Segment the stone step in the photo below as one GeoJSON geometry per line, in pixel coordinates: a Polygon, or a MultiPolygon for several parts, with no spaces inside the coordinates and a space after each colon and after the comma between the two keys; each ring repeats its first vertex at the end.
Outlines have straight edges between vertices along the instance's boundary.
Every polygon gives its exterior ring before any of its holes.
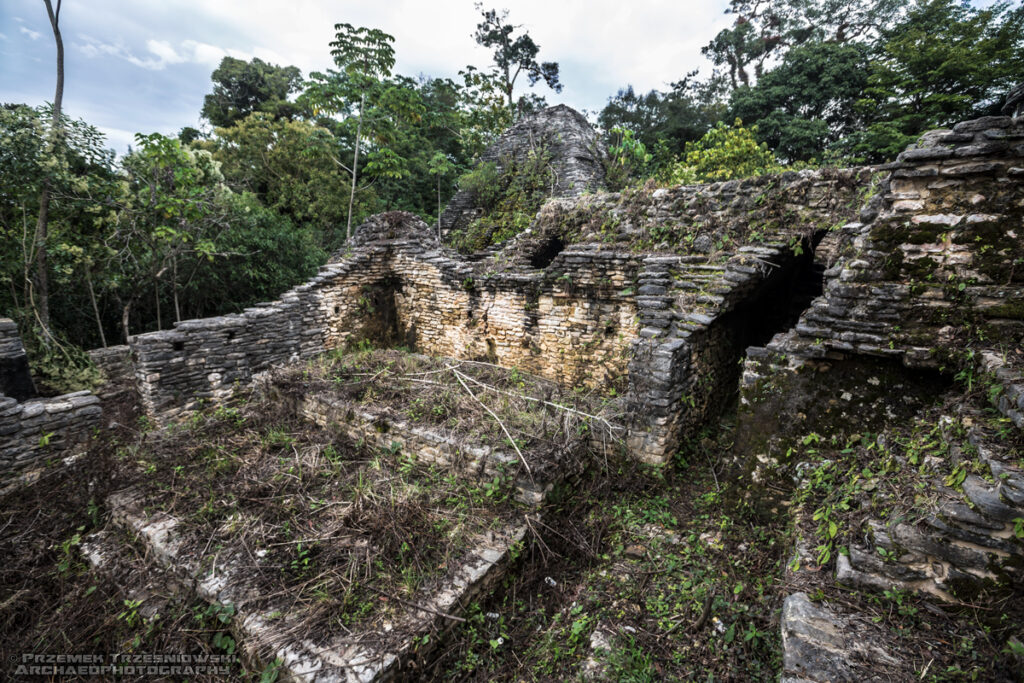
{"type": "Polygon", "coordinates": [[[997,408],[1005,415],[1020,429],[1024,429],[1024,361],[1015,356],[1000,353],[994,350],[983,351],[978,355],[981,368],[995,379],[1003,388],[997,399],[997,408]]]}
{"type": "MultiPolygon", "coordinates": [[[[252,569],[253,556],[244,548],[227,546],[209,552],[202,549],[202,542],[185,533],[183,522],[157,510],[148,510],[147,496],[138,490],[127,490],[111,495],[107,501],[115,521],[143,541],[159,564],[193,588],[198,596],[214,604],[235,608],[233,626],[242,649],[252,658],[265,664],[280,660],[282,679],[315,683],[349,683],[390,680],[413,653],[423,655],[427,642],[437,642],[436,634],[462,618],[458,616],[468,603],[497,580],[508,561],[511,549],[526,535],[526,525],[506,525],[473,538],[465,554],[428,593],[418,592],[410,600],[392,601],[394,616],[381,627],[347,636],[319,637],[302,629],[302,607],[286,597],[268,604],[252,569]]],[[[104,539],[97,539],[87,552],[100,558],[108,551],[104,539]]]]}

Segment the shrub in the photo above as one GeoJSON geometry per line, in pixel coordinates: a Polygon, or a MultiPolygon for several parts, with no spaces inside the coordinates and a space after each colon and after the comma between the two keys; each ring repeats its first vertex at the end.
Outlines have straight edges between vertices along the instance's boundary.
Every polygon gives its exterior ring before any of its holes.
{"type": "Polygon", "coordinates": [[[732,126],[720,122],[696,142],[687,143],[683,159],[672,168],[670,177],[674,183],[699,182],[716,182],[761,175],[778,169],[779,165],[774,155],[764,143],[758,143],[755,137],[756,127],[746,128],[737,118],[732,126]]]}

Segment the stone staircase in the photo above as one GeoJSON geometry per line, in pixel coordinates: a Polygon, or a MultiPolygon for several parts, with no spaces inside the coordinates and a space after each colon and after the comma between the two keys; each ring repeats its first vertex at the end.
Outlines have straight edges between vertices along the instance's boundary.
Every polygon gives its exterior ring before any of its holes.
{"type": "MultiPolygon", "coordinates": [[[[954,488],[948,480],[934,478],[927,483],[937,503],[918,522],[900,521],[886,523],[876,520],[869,521],[866,538],[870,543],[851,543],[848,555],[837,558],[836,578],[841,584],[872,591],[901,590],[921,592],[948,603],[970,602],[971,596],[984,584],[1008,586],[1019,584],[1024,575],[1021,570],[1024,551],[1024,472],[1020,467],[1020,454],[998,446],[991,434],[979,427],[971,430],[967,443],[976,450],[976,462],[984,467],[982,474],[968,473],[954,488]]],[[[959,448],[953,448],[950,459],[959,458],[965,472],[972,460],[959,448]]]]}

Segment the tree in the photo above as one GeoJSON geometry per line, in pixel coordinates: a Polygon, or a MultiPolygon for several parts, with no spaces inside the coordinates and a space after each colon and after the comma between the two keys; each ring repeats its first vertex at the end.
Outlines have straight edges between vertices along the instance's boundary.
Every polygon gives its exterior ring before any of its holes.
{"type": "Polygon", "coordinates": [[[116,233],[110,239],[112,254],[119,277],[130,285],[119,289],[124,334],[128,337],[130,314],[145,292],[151,294],[157,330],[163,327],[162,302],[168,282],[176,321],[182,320],[181,285],[190,281],[195,259],[212,259],[217,255],[216,242],[218,235],[228,227],[222,199],[229,191],[223,184],[223,176],[209,152],[182,147],[178,140],[154,133],[149,135],[136,134],[137,148],[122,161],[127,178],[127,195],[121,203],[116,233]]]}
{"type": "Polygon", "coordinates": [[[631,86],[619,90],[599,114],[598,123],[607,133],[618,127],[632,131],[636,137],[655,156],[655,166],[661,165],[683,151],[685,143],[695,141],[705,134],[722,115],[724,110],[715,80],[704,83],[693,81],[695,71],[672,85],[672,89],[664,93],[654,90],[644,94],[636,93],[631,86]]]}
{"type": "Polygon", "coordinates": [[[177,137],[182,144],[188,145],[204,138],[203,132],[191,126],[186,126],[181,128],[177,137]]]}
{"type": "Polygon", "coordinates": [[[92,308],[97,324],[101,324],[94,302],[83,296],[90,292],[95,268],[103,253],[103,235],[111,220],[110,212],[119,184],[113,168],[113,152],[106,148],[102,133],[83,121],[61,116],[61,145],[52,148],[52,107],[31,108],[24,105],[4,105],[0,110],[0,178],[4,178],[0,201],[0,282],[4,283],[0,296],[0,308],[20,323],[26,343],[32,345],[37,334],[44,345],[52,345],[58,330],[73,332],[73,338],[88,334],[86,328],[97,329],[89,318],[79,315],[92,308]],[[48,190],[49,199],[46,241],[48,283],[63,292],[61,298],[50,302],[50,336],[41,330],[34,305],[36,250],[35,233],[28,219],[38,205],[44,185],[48,190]]]}
{"type": "Polygon", "coordinates": [[[610,139],[608,146],[608,154],[609,160],[606,164],[606,183],[609,189],[618,190],[625,186],[629,179],[638,177],[642,171],[649,166],[653,158],[642,141],[638,140],[631,129],[616,127],[608,131],[610,139]]]}
{"type": "Polygon", "coordinates": [[[438,239],[441,240],[441,229],[440,222],[442,210],[442,203],[441,186],[442,178],[449,176],[456,169],[448,155],[438,151],[431,157],[428,167],[428,172],[437,178],[437,231],[438,239]]]}
{"type": "Polygon", "coordinates": [[[352,93],[358,93],[359,99],[352,165],[349,170],[351,177],[349,205],[346,229],[346,240],[351,237],[352,214],[358,178],[360,145],[363,137],[363,127],[368,93],[376,94],[384,108],[395,98],[394,104],[401,105],[390,91],[381,88],[381,81],[389,76],[395,62],[393,43],[394,37],[378,29],[358,28],[346,23],[335,24],[336,38],[330,43],[332,56],[340,71],[324,73],[313,73],[305,95],[317,110],[327,113],[336,113],[347,110],[352,93]]]}
{"type": "Polygon", "coordinates": [[[984,9],[977,9],[953,0],[917,0],[898,24],[883,33],[880,48],[870,68],[865,96],[857,105],[871,123],[863,134],[851,136],[850,148],[856,156],[871,161],[891,159],[922,133],[931,128],[951,125],[961,120],[997,112],[1004,93],[1017,83],[1024,72],[1024,5],[1011,9],[1010,3],[998,3],[984,9]]]}
{"type": "Polygon", "coordinates": [[[277,119],[266,113],[256,111],[229,128],[216,128],[217,138],[202,146],[211,150],[228,185],[237,192],[251,192],[266,206],[287,218],[295,225],[307,226],[312,230],[319,248],[329,250],[338,247],[341,241],[336,233],[346,219],[346,198],[338,189],[351,181],[339,158],[342,152],[339,141],[327,128],[310,122],[277,119]]]}
{"type": "Polygon", "coordinates": [[[766,70],[768,64],[789,48],[809,42],[825,42],[843,44],[856,41],[869,42],[896,21],[903,4],[902,0],[731,0],[726,12],[736,16],[733,26],[719,32],[701,51],[717,66],[727,66],[728,81],[733,89],[754,84],[766,70]]]}
{"type": "MultiPolygon", "coordinates": [[[[50,321],[47,238],[49,218],[51,178],[46,178],[43,183],[39,203],[39,208],[34,241],[35,260],[34,285],[31,300],[44,340],[51,338],[50,321]]],[[[52,121],[50,129],[50,150],[52,154],[62,143],[61,111],[64,81],[64,54],[62,38],[59,26],[59,18],[62,0],[58,0],[55,11],[50,0],[44,0],[45,5],[56,43],[56,67],[57,71],[55,93],[52,109],[52,121]]]]}
{"type": "Polygon", "coordinates": [[[299,90],[302,82],[301,70],[294,66],[280,67],[255,58],[248,62],[232,57],[224,57],[211,77],[214,84],[213,92],[205,96],[201,113],[213,126],[226,127],[256,111],[266,112],[277,118],[293,118],[302,112],[298,105],[287,100],[288,96],[299,90]]]}
{"type": "Polygon", "coordinates": [[[218,200],[225,215],[226,228],[215,237],[216,259],[196,258],[191,261],[187,279],[181,281],[182,304],[188,306],[190,317],[240,310],[255,303],[275,299],[289,288],[311,278],[328,255],[319,245],[313,228],[290,220],[277,212],[262,205],[253,193],[226,193],[218,200]]]}
{"type": "Polygon", "coordinates": [[[701,182],[715,182],[760,175],[778,167],[775,157],[765,144],[756,140],[756,128],[745,128],[738,118],[731,127],[721,121],[696,142],[687,144],[684,159],[676,170],[676,182],[686,182],[692,179],[701,182]]]}
{"type": "Polygon", "coordinates": [[[472,66],[468,66],[458,74],[463,78],[462,99],[466,113],[464,125],[460,131],[464,146],[471,157],[477,157],[485,150],[487,146],[512,124],[512,111],[507,104],[500,80],[496,73],[484,72],[472,66]]]}
{"type": "Polygon", "coordinates": [[[540,48],[527,33],[513,38],[513,33],[518,27],[507,23],[508,11],[484,10],[482,4],[476,3],[476,9],[482,13],[484,20],[478,24],[474,37],[477,43],[484,47],[493,49],[494,63],[501,90],[504,94],[510,112],[515,119],[516,109],[514,98],[514,86],[520,74],[525,73],[531,87],[542,80],[557,93],[561,92],[562,86],[559,80],[559,66],[557,62],[548,62],[538,63],[536,58],[540,48]]]}
{"type": "Polygon", "coordinates": [[[764,74],[755,86],[742,86],[733,92],[730,107],[732,117],[753,123],[758,128],[758,137],[786,161],[821,159],[827,148],[861,127],[864,119],[853,104],[862,96],[867,83],[869,47],[862,43],[814,42],[795,47],[787,52],[778,66],[764,74]]]}

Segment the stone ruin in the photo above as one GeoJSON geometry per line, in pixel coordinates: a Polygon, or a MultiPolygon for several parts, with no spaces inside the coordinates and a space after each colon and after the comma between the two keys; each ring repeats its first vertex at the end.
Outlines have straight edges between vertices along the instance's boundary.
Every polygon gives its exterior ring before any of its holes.
{"type": "MultiPolygon", "coordinates": [[[[968,366],[988,383],[990,400],[1014,427],[1024,430],[1024,360],[1020,352],[1024,335],[1024,275],[1019,270],[1024,240],[1024,119],[1005,116],[983,118],[925,135],[919,144],[902,153],[858,218],[840,229],[839,261],[827,272],[826,287],[791,330],[778,334],[765,346],[748,349],[742,384],[741,441],[758,443],[765,460],[756,465],[765,477],[778,464],[766,456],[774,450],[763,434],[783,434],[824,405],[847,402],[850,413],[869,413],[881,395],[907,397],[923,371],[952,367],[969,347],[968,366]],[[773,396],[786,396],[784,410],[773,396]]],[[[958,447],[953,435],[953,464],[966,461],[965,449],[973,450],[985,471],[966,473],[959,485],[935,476],[929,484],[938,502],[919,510],[920,520],[868,518],[863,538],[836,560],[836,582],[867,591],[901,590],[924,593],[954,605],[984,582],[1019,582],[1024,550],[1013,538],[1013,521],[1024,516],[1024,473],[1019,468],[1020,454],[999,447],[999,439],[978,422],[958,447]]],[[[821,681],[867,677],[872,659],[898,660],[897,653],[885,652],[864,619],[848,634],[836,635],[859,617],[811,606],[802,592],[788,599],[782,616],[787,672],[801,680],[821,681]],[[849,655],[839,663],[835,652],[849,655]]],[[[798,564],[814,572],[813,553],[798,548],[798,564]]]]}
{"type": "MultiPolygon", "coordinates": [[[[163,425],[209,405],[223,403],[276,368],[368,342],[377,347],[402,347],[432,357],[481,362],[532,373],[559,387],[612,387],[617,442],[632,457],[663,464],[684,440],[717,417],[740,392],[739,441],[752,457],[751,476],[768,477],[781,468],[776,450],[792,427],[845,400],[852,412],[930,383],[917,377],[953,366],[967,343],[987,345],[967,361],[992,381],[992,401],[1015,427],[1024,430],[1024,361],[1018,352],[1024,332],[1024,131],[1019,87],[1006,103],[1009,116],[987,117],[928,134],[889,166],[795,172],[709,185],[592,194],[603,178],[594,134],[579,115],[564,107],[551,108],[513,127],[484,158],[509,159],[526,141],[546,134],[559,143],[558,186],[527,232],[483,254],[462,256],[439,241],[433,229],[411,214],[394,212],[372,217],[312,280],[265,304],[231,315],[179,323],[171,330],[142,334],[95,357],[113,376],[132,377],[145,412],[163,425]]],[[[1019,573],[1024,550],[1006,531],[1024,514],[1024,478],[1017,455],[1000,452],[980,428],[969,439],[993,477],[968,474],[960,491],[936,482],[944,498],[921,525],[871,518],[864,546],[854,545],[836,563],[835,582],[870,591],[904,588],[951,602],[963,586],[1019,573]],[[880,563],[873,547],[887,548],[895,560],[880,563]]],[[[870,661],[900,660],[861,616],[816,606],[799,590],[786,601],[782,618],[785,681],[867,680],[870,661]]],[[[310,397],[298,410],[311,423],[339,426],[349,439],[392,440],[446,464],[470,454],[470,470],[516,459],[512,455],[426,433],[384,415],[310,397]]],[[[0,417],[7,466],[40,458],[39,432],[53,432],[70,445],[98,419],[95,396],[73,395],[42,401],[5,398],[0,417]]],[[[374,680],[405,656],[401,648],[369,657],[380,664],[360,669],[339,653],[296,643],[280,650],[292,675],[321,680],[374,680]]],[[[129,491],[111,503],[117,516],[175,564],[174,518],[147,511],[129,491]]],[[[451,600],[408,618],[458,609],[460,595],[488,575],[523,531],[509,526],[486,552],[451,600]]],[[[244,581],[187,565],[202,594],[216,602],[246,592],[244,581]]],[[[5,393],[15,395],[22,355],[1,323],[5,393]]],[[[440,219],[445,234],[474,216],[473,197],[459,193],[440,219]]],[[[257,613],[242,625],[256,642],[274,638],[257,613]]],[[[547,488],[522,481],[521,499],[539,503],[547,488]]],[[[799,546],[794,567],[815,568],[807,547],[799,546]]],[[[795,586],[807,571],[794,568],[795,586]]]]}
{"type": "MultiPolygon", "coordinates": [[[[481,156],[479,163],[495,163],[500,171],[510,163],[521,162],[530,152],[543,147],[550,155],[554,180],[549,192],[550,197],[573,197],[605,188],[604,149],[594,129],[580,113],[564,105],[557,105],[525,117],[500,136],[481,156]]],[[[454,230],[463,229],[479,214],[478,199],[471,190],[460,190],[452,197],[439,219],[443,239],[454,230]]]]}
{"type": "Polygon", "coordinates": [[[52,398],[38,398],[36,388],[29,371],[28,359],[14,322],[6,318],[0,318],[0,492],[34,479],[45,460],[56,455],[72,457],[84,449],[93,430],[99,422],[101,412],[100,399],[87,391],[76,392],[52,398]]]}

